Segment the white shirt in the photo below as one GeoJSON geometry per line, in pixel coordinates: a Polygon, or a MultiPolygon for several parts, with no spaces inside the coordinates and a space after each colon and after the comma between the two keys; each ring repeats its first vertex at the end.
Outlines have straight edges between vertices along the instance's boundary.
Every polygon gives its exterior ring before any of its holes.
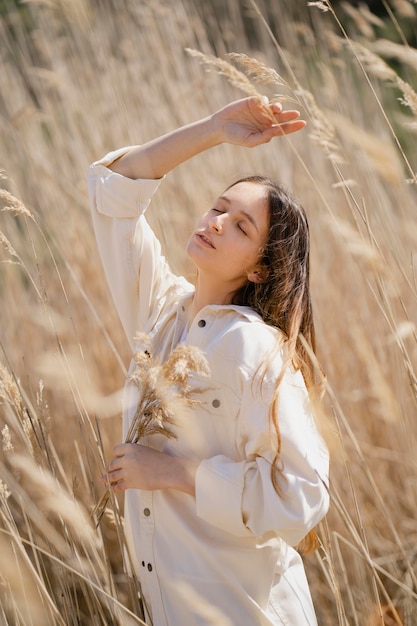
{"type": "MultiPolygon", "coordinates": [[[[171,454],[198,460],[194,497],[175,490],[127,490],[125,502],[126,534],[136,572],[141,581],[144,599],[155,626],[262,626],[266,625],[309,626],[317,624],[301,559],[293,548],[326,514],[328,506],[328,453],[315,425],[301,373],[288,370],[280,387],[279,400],[279,424],[281,436],[282,494],[278,495],[273,486],[270,474],[275,449],[268,418],[269,404],[275,380],[282,367],[282,353],[275,354],[261,388],[257,370],[279,338],[279,331],[269,326],[250,308],[231,305],[208,306],[201,310],[186,332],[187,311],[194,289],[184,278],[173,275],[161,252],[160,245],[143,214],[161,181],[128,179],[105,167],[127,150],[122,149],[107,155],[90,167],[89,188],[94,226],[100,255],[117,310],[134,354],[133,336],[139,329],[151,337],[155,351],[165,359],[181,338],[185,344],[199,347],[208,361],[211,373],[209,380],[193,375],[192,384],[205,389],[193,411],[176,418],[176,439],[155,438],[151,445],[171,454]]],[[[135,411],[139,391],[132,385],[126,384],[122,427],[125,433],[135,411]]]]}

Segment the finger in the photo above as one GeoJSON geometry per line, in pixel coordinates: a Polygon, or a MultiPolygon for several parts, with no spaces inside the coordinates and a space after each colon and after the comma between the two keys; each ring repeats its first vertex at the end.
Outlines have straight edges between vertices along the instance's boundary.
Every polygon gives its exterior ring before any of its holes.
{"type": "Polygon", "coordinates": [[[108,467],[108,473],[109,473],[113,472],[122,468],[122,457],[116,457],[109,462],[108,467]]]}
{"type": "Polygon", "coordinates": [[[300,130],[304,128],[307,123],[303,120],[297,120],[288,122],[274,125],[266,129],[261,133],[254,137],[254,146],[256,141],[260,139],[262,143],[266,143],[270,141],[275,137],[291,134],[300,130]]]}
{"type": "Polygon", "coordinates": [[[281,112],[282,112],[283,107],[281,103],[279,102],[275,102],[268,105],[273,114],[275,115],[280,113],[281,112]]]}
{"type": "Polygon", "coordinates": [[[267,98],[257,97],[253,97],[248,99],[248,104],[251,111],[256,120],[257,120],[263,124],[270,125],[274,118],[274,112],[271,105],[269,105],[267,98]]]}
{"type": "Polygon", "coordinates": [[[296,120],[300,118],[300,112],[297,110],[287,110],[289,111],[284,111],[280,113],[280,114],[276,116],[278,123],[281,123],[296,120]]]}
{"type": "Polygon", "coordinates": [[[298,131],[303,129],[306,125],[306,121],[302,120],[294,120],[296,121],[292,121],[280,124],[279,127],[281,132],[276,134],[278,135],[283,134],[287,135],[298,131]]]}
{"type": "Polygon", "coordinates": [[[113,492],[120,492],[124,491],[129,488],[125,481],[123,480],[122,480],[115,484],[110,485],[113,492]]]}
{"type": "Polygon", "coordinates": [[[126,449],[129,445],[130,444],[117,444],[113,449],[113,455],[116,457],[120,457],[125,455],[126,449]]]}
{"type": "Polygon", "coordinates": [[[121,481],[123,476],[123,474],[122,470],[118,469],[119,470],[112,471],[108,473],[108,480],[109,484],[113,486],[115,484],[121,481]]]}

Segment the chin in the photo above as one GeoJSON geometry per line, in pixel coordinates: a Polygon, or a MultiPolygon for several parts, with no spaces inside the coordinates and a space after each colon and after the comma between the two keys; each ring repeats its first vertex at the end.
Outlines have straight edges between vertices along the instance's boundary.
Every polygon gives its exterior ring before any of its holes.
{"type": "Polygon", "coordinates": [[[195,254],[192,253],[194,252],[193,249],[192,243],[193,242],[189,241],[186,246],[185,251],[187,256],[190,260],[194,261],[195,254]]]}
{"type": "Polygon", "coordinates": [[[191,238],[188,243],[185,250],[188,257],[194,264],[198,266],[199,262],[199,260],[201,257],[202,250],[191,238]]]}

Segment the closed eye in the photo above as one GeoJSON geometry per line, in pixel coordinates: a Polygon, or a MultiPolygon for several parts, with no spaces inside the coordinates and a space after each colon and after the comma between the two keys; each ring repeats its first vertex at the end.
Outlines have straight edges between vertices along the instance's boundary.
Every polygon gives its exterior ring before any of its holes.
{"type": "MultiPolygon", "coordinates": [[[[246,236],[248,236],[248,234],[244,228],[242,226],[240,222],[236,222],[238,223],[236,224],[239,230],[246,236]]],[[[220,214],[227,212],[216,207],[212,207],[210,210],[213,212],[220,214]]]]}

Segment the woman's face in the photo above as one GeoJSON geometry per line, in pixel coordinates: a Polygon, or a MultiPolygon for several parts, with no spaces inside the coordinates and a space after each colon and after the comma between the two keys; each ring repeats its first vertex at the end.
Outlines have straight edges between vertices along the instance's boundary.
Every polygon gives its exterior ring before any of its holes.
{"type": "Polygon", "coordinates": [[[188,243],[187,250],[188,254],[198,268],[200,284],[202,280],[216,281],[221,292],[233,295],[235,291],[249,280],[262,283],[262,269],[259,265],[260,256],[267,239],[269,224],[269,214],[265,187],[261,185],[249,182],[241,182],[228,189],[214,203],[211,209],[201,217],[188,243]]]}

